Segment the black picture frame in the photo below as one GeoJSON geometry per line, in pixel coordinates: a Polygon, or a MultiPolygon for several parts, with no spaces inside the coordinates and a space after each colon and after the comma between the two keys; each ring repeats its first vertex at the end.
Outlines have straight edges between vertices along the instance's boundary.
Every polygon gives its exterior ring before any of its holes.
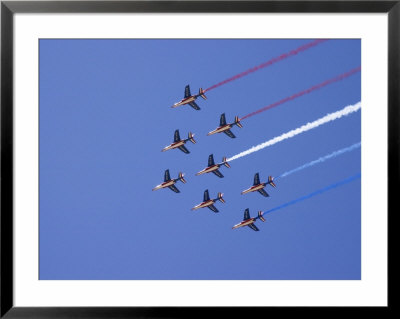
{"type": "MultiPolygon", "coordinates": [[[[13,301],[13,21],[15,13],[83,13],[152,12],[168,12],[172,13],[183,12],[242,12],[253,13],[257,12],[282,13],[302,12],[313,13],[384,13],[388,14],[388,129],[388,218],[390,218],[389,212],[396,213],[396,200],[399,184],[399,129],[398,125],[400,88],[400,32],[400,1],[283,1],[274,1],[1,1],[1,221],[1,239],[0,318],[147,318],[189,318],[208,315],[226,316],[232,313],[236,315],[251,316],[254,311],[267,315],[272,311],[285,311],[285,315],[293,314],[299,317],[307,311],[326,311],[328,307],[245,307],[232,308],[220,307],[215,308],[205,307],[80,307],[15,307],[13,301]]],[[[375,312],[386,312],[392,309],[393,294],[390,294],[390,280],[388,279],[389,294],[388,307],[346,307],[345,311],[349,314],[362,311],[375,312]]],[[[388,221],[388,246],[390,250],[390,236],[394,234],[388,221]]],[[[341,307],[328,308],[334,315],[341,307]]],[[[388,266],[391,260],[389,255],[388,266]]]]}

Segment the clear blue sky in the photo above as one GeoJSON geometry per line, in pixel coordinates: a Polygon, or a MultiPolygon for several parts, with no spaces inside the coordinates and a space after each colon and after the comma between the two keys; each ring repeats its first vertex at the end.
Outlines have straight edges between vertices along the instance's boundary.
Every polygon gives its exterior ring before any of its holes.
{"type": "Polygon", "coordinates": [[[360,73],[242,121],[243,128],[233,127],[232,132],[238,137],[232,140],[224,134],[205,135],[218,126],[220,114],[224,112],[229,123],[235,115],[242,116],[361,65],[361,42],[357,40],[330,40],[299,54],[206,93],[208,100],[198,99],[199,112],[186,105],[172,110],[171,105],[183,98],[185,84],[190,84],[193,94],[201,87],[206,88],[313,40],[40,40],[40,279],[186,279],[253,279],[301,280],[361,279],[361,183],[359,179],[266,215],[266,222],[257,221],[258,233],[247,227],[233,230],[232,226],[242,220],[244,210],[249,207],[251,216],[286,203],[359,173],[361,169],[360,148],[277,180],[277,188],[265,187],[270,196],[266,198],[257,193],[241,195],[241,191],[251,186],[257,171],[263,183],[269,175],[276,176],[333,152],[361,141],[361,115],[360,111],[231,162],[231,168],[222,167],[223,180],[212,174],[194,175],[206,166],[208,155],[213,153],[217,163],[225,156],[230,157],[251,147],[361,100],[361,80],[360,73]],[[162,153],[161,149],[172,142],[175,129],[179,129],[182,138],[192,131],[198,144],[187,143],[190,155],[175,149],[162,153]],[[168,189],[152,191],[153,187],[162,182],[167,167],[174,179],[182,170],[188,184],[176,183],[181,192],[177,194],[168,189]],[[206,208],[194,211],[190,209],[202,201],[205,188],[214,199],[218,191],[224,193],[225,203],[216,202],[217,214],[206,208]]]}

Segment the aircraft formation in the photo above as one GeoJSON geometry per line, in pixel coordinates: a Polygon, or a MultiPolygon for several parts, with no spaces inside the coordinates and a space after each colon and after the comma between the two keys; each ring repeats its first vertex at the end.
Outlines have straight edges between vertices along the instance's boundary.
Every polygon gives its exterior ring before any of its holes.
{"type": "MultiPolygon", "coordinates": [[[[207,173],[212,173],[221,179],[225,176],[221,173],[222,166],[230,168],[229,162],[274,144],[280,141],[294,136],[319,126],[347,115],[360,109],[361,105],[359,101],[357,104],[347,106],[341,110],[329,114],[319,119],[304,125],[258,145],[254,146],[249,149],[237,154],[230,158],[223,157],[221,162],[215,163],[213,154],[209,154],[207,166],[203,169],[195,174],[197,176],[207,173]]],[[[220,119],[219,126],[206,134],[209,136],[219,133],[224,133],[230,138],[235,139],[236,137],[232,131],[235,126],[242,128],[242,121],[250,117],[273,108],[322,88],[328,85],[342,80],[360,72],[361,65],[344,73],[329,79],[277,101],[263,107],[241,117],[235,116],[233,122],[227,123],[225,112],[220,115],[220,119]]],[[[187,105],[197,111],[201,110],[200,106],[195,102],[200,96],[203,100],[207,100],[205,93],[208,91],[257,71],[316,46],[321,43],[328,41],[328,39],[317,39],[259,65],[237,74],[213,85],[206,89],[200,88],[198,94],[191,94],[190,86],[186,85],[184,91],[184,97],[170,107],[174,108],[187,105]]],[[[241,192],[242,195],[253,192],[257,192],[266,197],[270,196],[266,190],[266,186],[276,187],[273,176],[269,176],[265,182],[261,182],[258,171],[254,176],[253,185],[241,192]]],[[[188,134],[188,138],[184,139],[180,138],[179,130],[176,128],[173,142],[162,149],[162,153],[168,150],[178,149],[186,154],[191,154],[185,145],[189,141],[195,144],[194,135],[191,131],[188,134]]],[[[263,212],[259,211],[256,217],[251,218],[248,207],[244,213],[243,220],[232,228],[234,229],[246,226],[257,232],[259,230],[254,224],[257,219],[264,221],[263,212]]],[[[210,199],[208,189],[204,190],[203,202],[193,207],[192,210],[207,207],[216,213],[220,211],[213,205],[218,201],[225,203],[220,192],[215,199],[210,199]]],[[[163,188],[169,188],[176,193],[180,192],[175,185],[177,181],[187,182],[183,179],[183,173],[179,173],[177,179],[171,179],[168,168],[164,175],[164,182],[152,189],[157,190],[163,188]]],[[[302,169],[321,161],[321,158],[301,167],[295,170],[302,169]]]]}
{"type": "MultiPolygon", "coordinates": [[[[177,128],[174,133],[174,139],[172,143],[164,147],[161,151],[164,152],[169,150],[178,149],[186,154],[190,153],[185,144],[189,141],[195,145],[194,134],[189,131],[187,139],[181,139],[180,134],[177,128]]],[[[227,123],[225,113],[220,114],[220,122],[218,127],[206,135],[209,136],[218,133],[224,133],[231,138],[237,138],[231,131],[232,127],[236,125],[237,127],[242,128],[242,124],[240,123],[240,119],[237,115],[232,123],[227,123]]],[[[199,96],[206,100],[205,92],[201,87],[198,94],[192,95],[190,90],[190,86],[186,85],[184,93],[184,98],[178,102],[172,105],[172,108],[188,105],[197,111],[201,109],[195,101],[199,96]]],[[[212,173],[221,179],[225,176],[219,171],[222,166],[229,168],[231,167],[228,162],[225,156],[220,163],[215,163],[213,154],[209,154],[207,165],[208,166],[195,174],[197,176],[208,173],[212,173]]],[[[263,183],[260,182],[259,173],[255,173],[253,186],[241,192],[242,195],[251,192],[258,192],[265,197],[269,197],[269,195],[264,189],[268,184],[276,188],[273,177],[269,176],[267,181],[263,183]]],[[[164,173],[164,182],[156,186],[152,190],[158,190],[164,188],[168,188],[176,193],[180,193],[179,189],[175,186],[178,181],[186,183],[183,172],[179,172],[176,180],[170,177],[169,168],[164,173]]],[[[218,192],[216,199],[211,199],[207,188],[203,195],[203,202],[193,207],[191,210],[196,210],[202,208],[208,208],[217,214],[219,211],[214,204],[218,201],[225,203],[222,192],[218,192]]],[[[259,211],[257,217],[250,217],[249,209],[244,210],[244,216],[242,221],[231,228],[234,229],[246,226],[255,231],[260,231],[254,224],[257,218],[264,222],[263,212],[259,211]]]]}

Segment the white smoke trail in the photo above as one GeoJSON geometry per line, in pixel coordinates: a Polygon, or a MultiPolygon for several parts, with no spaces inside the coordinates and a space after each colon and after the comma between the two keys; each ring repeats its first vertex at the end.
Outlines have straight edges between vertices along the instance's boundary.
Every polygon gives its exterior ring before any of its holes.
{"type": "Polygon", "coordinates": [[[341,110],[337,111],[333,113],[330,113],[323,117],[313,122],[304,125],[296,129],[290,131],[279,136],[273,138],[265,142],[258,145],[254,146],[249,149],[231,157],[226,160],[228,161],[232,161],[258,151],[272,145],[295,136],[302,133],[317,127],[321,125],[348,115],[359,110],[361,107],[361,102],[355,103],[357,104],[347,106],[341,110]]]}
{"type": "Polygon", "coordinates": [[[316,164],[321,163],[329,159],[333,158],[337,156],[353,150],[361,146],[360,142],[350,146],[331,153],[332,154],[327,155],[316,160],[314,160],[310,162],[291,170],[286,172],[275,178],[276,179],[281,177],[285,177],[299,171],[312,166],[316,164]]]}

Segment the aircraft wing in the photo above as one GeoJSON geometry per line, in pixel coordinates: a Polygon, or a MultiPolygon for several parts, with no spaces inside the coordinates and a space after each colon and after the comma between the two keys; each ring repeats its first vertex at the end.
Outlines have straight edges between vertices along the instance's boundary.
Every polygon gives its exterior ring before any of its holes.
{"type": "Polygon", "coordinates": [[[204,202],[209,200],[210,199],[208,189],[204,191],[203,202],[204,200],[204,202]]]}
{"type": "Polygon", "coordinates": [[[189,105],[196,110],[200,110],[200,107],[193,101],[194,102],[190,102],[189,105]]]}
{"type": "Polygon", "coordinates": [[[179,148],[180,150],[187,154],[191,153],[190,152],[184,145],[181,145],[179,148]]]}
{"type": "Polygon", "coordinates": [[[174,185],[170,185],[172,186],[167,187],[176,193],[180,193],[179,189],[174,185]]]}
{"type": "Polygon", "coordinates": [[[229,129],[222,132],[226,133],[225,134],[232,138],[236,138],[236,137],[229,129]]]}
{"type": "Polygon", "coordinates": [[[214,154],[210,154],[208,160],[208,167],[209,167],[215,164],[214,162],[213,155],[214,154]]]}
{"type": "Polygon", "coordinates": [[[215,171],[212,171],[215,175],[221,178],[223,178],[224,177],[222,173],[218,170],[213,170],[215,171]]]}
{"type": "Polygon", "coordinates": [[[216,213],[218,213],[219,212],[217,208],[213,205],[206,206],[208,207],[208,208],[216,213]]]}
{"type": "Polygon", "coordinates": [[[256,173],[254,177],[254,181],[253,186],[255,185],[259,185],[260,184],[259,173],[256,173]]]}
{"type": "Polygon", "coordinates": [[[250,215],[248,207],[246,210],[245,208],[244,216],[243,220],[247,220],[250,219],[250,215]]]}
{"type": "Polygon", "coordinates": [[[260,189],[257,191],[265,197],[269,197],[269,195],[264,189],[260,189]]]}
{"type": "Polygon", "coordinates": [[[249,224],[248,227],[249,227],[255,231],[259,231],[259,229],[257,228],[258,227],[253,224],[249,224]]]}
{"type": "Polygon", "coordinates": [[[185,88],[184,98],[186,98],[190,96],[191,96],[190,90],[190,86],[188,84],[185,88]]]}
{"type": "Polygon", "coordinates": [[[225,113],[223,113],[222,115],[221,113],[220,122],[220,126],[226,125],[225,113]]]}
{"type": "Polygon", "coordinates": [[[177,130],[179,129],[175,130],[174,137],[174,142],[177,142],[181,140],[180,137],[179,130],[177,130]]]}
{"type": "Polygon", "coordinates": [[[165,172],[164,178],[164,182],[171,180],[169,170],[168,168],[165,172]]]}

